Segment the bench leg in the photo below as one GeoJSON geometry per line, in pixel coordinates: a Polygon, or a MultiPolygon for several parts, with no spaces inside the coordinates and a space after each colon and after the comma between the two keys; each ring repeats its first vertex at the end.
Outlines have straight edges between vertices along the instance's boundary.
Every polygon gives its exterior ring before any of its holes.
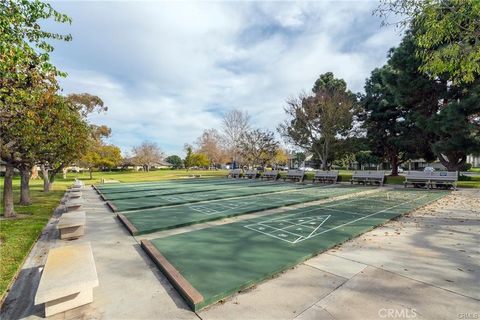
{"type": "Polygon", "coordinates": [[[84,235],[84,226],[73,226],[75,227],[71,227],[60,229],[60,239],[75,239],[80,237],[84,235]]]}
{"type": "Polygon", "coordinates": [[[75,308],[89,303],[93,302],[93,289],[87,289],[85,290],[65,297],[50,301],[45,303],[45,317],[49,317],[49,316],[75,308]]]}

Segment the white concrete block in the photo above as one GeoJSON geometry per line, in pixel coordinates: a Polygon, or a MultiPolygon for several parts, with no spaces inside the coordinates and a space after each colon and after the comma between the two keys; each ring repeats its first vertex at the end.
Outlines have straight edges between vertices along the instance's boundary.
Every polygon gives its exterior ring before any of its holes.
{"type": "Polygon", "coordinates": [[[93,302],[93,290],[89,289],[58,299],[46,302],[45,305],[45,318],[65,311],[70,310],[83,305],[93,302]]]}
{"type": "Polygon", "coordinates": [[[47,259],[37,291],[35,298],[35,305],[46,303],[46,316],[60,312],[88,303],[92,301],[92,288],[96,287],[99,285],[95,263],[91,247],[89,242],[83,244],[67,246],[56,248],[50,250],[47,259]]]}
{"type": "Polygon", "coordinates": [[[57,226],[60,232],[60,239],[75,239],[80,237],[84,235],[84,231],[86,216],[85,211],[74,212],[76,211],[70,213],[66,213],[61,216],[59,222],[57,226]]]}
{"type": "Polygon", "coordinates": [[[65,202],[65,206],[68,212],[76,210],[78,210],[82,207],[83,203],[84,203],[82,198],[78,198],[76,199],[70,199],[65,202]]]}

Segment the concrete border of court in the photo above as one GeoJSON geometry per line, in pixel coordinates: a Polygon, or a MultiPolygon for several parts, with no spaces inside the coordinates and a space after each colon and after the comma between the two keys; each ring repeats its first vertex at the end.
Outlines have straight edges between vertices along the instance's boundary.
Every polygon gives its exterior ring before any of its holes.
{"type": "Polygon", "coordinates": [[[201,303],[204,301],[204,297],[191,285],[189,281],[185,279],[182,275],[160,252],[151,242],[150,240],[141,240],[140,244],[142,248],[174,286],[177,291],[183,296],[189,306],[194,310],[196,305],[201,303]]]}
{"type": "Polygon", "coordinates": [[[106,201],[106,204],[112,212],[117,213],[118,211],[117,207],[110,201],[106,201]]]}
{"type": "Polygon", "coordinates": [[[117,216],[117,217],[120,221],[125,227],[129,233],[133,236],[137,234],[138,232],[138,230],[123,214],[119,213],[115,215],[117,216]]]}

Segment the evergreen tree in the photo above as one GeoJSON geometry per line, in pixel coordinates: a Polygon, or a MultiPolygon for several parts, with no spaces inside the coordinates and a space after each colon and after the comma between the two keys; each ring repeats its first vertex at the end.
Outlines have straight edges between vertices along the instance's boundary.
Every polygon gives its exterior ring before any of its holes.
{"type": "Polygon", "coordinates": [[[415,138],[417,152],[428,161],[438,158],[449,171],[457,171],[465,162],[466,156],[471,153],[479,153],[479,129],[480,106],[479,91],[479,81],[453,85],[447,75],[431,79],[419,71],[421,60],[415,55],[416,45],[412,33],[408,33],[398,48],[392,51],[388,62],[394,71],[390,77],[386,77],[386,82],[394,94],[396,104],[401,108],[405,109],[405,124],[415,138]]]}
{"type": "Polygon", "coordinates": [[[371,77],[366,81],[365,90],[365,95],[362,99],[362,105],[365,111],[360,119],[364,120],[363,126],[366,130],[366,137],[369,142],[370,148],[375,156],[388,160],[391,166],[393,176],[398,175],[398,166],[407,160],[417,156],[416,130],[412,128],[411,123],[405,120],[408,116],[408,109],[404,108],[396,103],[395,98],[394,87],[390,87],[387,81],[394,82],[396,78],[396,72],[388,65],[372,71],[371,77]]]}

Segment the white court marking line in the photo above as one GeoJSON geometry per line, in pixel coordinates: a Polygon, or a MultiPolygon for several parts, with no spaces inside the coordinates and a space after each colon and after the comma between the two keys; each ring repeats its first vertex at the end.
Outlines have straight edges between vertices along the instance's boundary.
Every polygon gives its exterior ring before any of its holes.
{"type": "MultiPolygon", "coordinates": [[[[263,203],[263,200],[264,199],[252,202],[248,202],[242,201],[243,205],[237,204],[233,202],[221,203],[222,199],[218,202],[209,203],[205,204],[199,204],[188,206],[192,209],[203,214],[210,215],[218,213],[224,213],[229,210],[241,208],[247,206],[254,205],[261,202],[263,203]],[[221,207],[221,209],[214,208],[216,207],[221,207]]],[[[300,196],[311,196],[311,194],[301,194],[300,192],[306,189],[292,189],[291,192],[298,192],[295,194],[300,194],[300,196]]],[[[281,205],[290,200],[288,199],[280,199],[276,201],[281,205]]],[[[330,190],[321,189],[319,195],[323,195],[330,190]]],[[[245,198],[250,197],[259,197],[264,195],[255,194],[257,195],[246,196],[245,198]]],[[[284,195],[281,193],[275,193],[275,195],[284,195]]],[[[325,186],[321,188],[325,188],[329,186],[325,186]]]]}
{"type": "MultiPolygon", "coordinates": [[[[186,193],[175,196],[171,194],[159,195],[162,196],[159,200],[163,199],[168,202],[183,201],[193,200],[208,201],[210,196],[216,197],[218,194],[206,193],[195,193],[190,194],[186,193]]],[[[245,192],[238,194],[232,194],[230,198],[235,198],[242,197],[243,194],[247,197],[251,197],[258,196],[264,193],[266,194],[271,193],[279,194],[283,192],[294,191],[300,191],[309,189],[312,187],[308,187],[302,188],[298,187],[282,186],[282,189],[278,191],[276,190],[271,190],[271,192],[265,192],[265,190],[259,189],[258,190],[250,189],[252,193],[245,193],[246,190],[249,190],[249,188],[240,188],[235,190],[242,190],[245,192]]],[[[223,193],[219,193],[218,196],[222,196],[225,192],[229,197],[232,190],[209,190],[212,191],[224,191],[223,193]]],[[[138,202],[134,200],[130,200],[133,202],[128,202],[128,204],[134,204],[138,202]]],[[[125,198],[126,202],[130,199],[138,199],[136,198],[125,198]]],[[[209,199],[212,200],[225,200],[220,198],[221,199],[209,199]]],[[[114,199],[117,200],[123,200],[121,199],[114,199]]],[[[256,188],[262,188],[261,186],[256,188]]]]}
{"type": "MultiPolygon", "coordinates": [[[[279,231],[285,231],[289,232],[286,229],[294,226],[298,226],[307,227],[313,229],[313,227],[306,225],[303,224],[308,223],[309,223],[317,219],[315,218],[317,217],[311,217],[308,221],[298,224],[284,220],[276,220],[279,222],[287,223],[291,224],[287,226],[282,228],[273,227],[273,226],[266,224],[266,222],[261,222],[251,225],[258,225],[266,227],[275,229],[279,231]]],[[[291,233],[298,236],[302,236],[292,232],[289,233],[291,233]]]]}
{"type": "MultiPolygon", "coordinates": [[[[296,224],[291,222],[284,219],[286,217],[282,217],[280,218],[272,219],[265,221],[263,221],[245,226],[249,229],[263,233],[267,235],[271,235],[272,237],[276,237],[275,236],[268,233],[262,232],[260,228],[260,230],[253,227],[258,227],[274,229],[276,231],[278,231],[285,232],[300,238],[304,236],[301,235],[287,230],[286,229],[294,226],[298,226],[307,227],[312,229],[314,228],[310,226],[306,226],[302,224],[296,224]],[[267,224],[265,224],[269,222],[278,222],[289,223],[291,224],[283,228],[278,228],[267,224]]],[[[310,222],[318,219],[318,217],[311,217],[307,218],[304,218],[310,222]]],[[[290,242],[290,241],[280,238],[278,238],[285,241],[290,242]]],[[[297,214],[291,214],[287,216],[292,216],[297,214]]]]}
{"type": "MultiPolygon", "coordinates": [[[[289,190],[284,190],[279,192],[275,192],[275,195],[286,195],[284,194],[296,195],[311,196],[311,194],[302,194],[302,192],[309,191],[316,189],[318,195],[323,195],[328,192],[330,188],[335,188],[335,186],[327,185],[326,186],[301,188],[297,188],[289,190]]],[[[221,203],[228,199],[213,199],[211,200],[205,200],[206,204],[204,205],[224,205],[221,203]]],[[[141,209],[135,208],[131,208],[127,210],[123,211],[125,213],[130,212],[143,211],[141,212],[149,211],[158,210],[158,207],[153,207],[151,208],[141,209]]],[[[247,195],[236,200],[241,200],[244,202],[254,198],[265,197],[261,194],[255,194],[253,195],[247,195]]],[[[180,204],[174,204],[171,206],[186,206],[190,209],[192,204],[188,203],[182,203],[180,204]]],[[[280,204],[284,205],[283,201],[287,200],[279,200],[280,204]]],[[[252,202],[257,204],[260,200],[252,202]]],[[[333,192],[332,195],[336,195],[333,192]]],[[[321,201],[321,198],[317,199],[321,201]]],[[[199,203],[195,205],[200,205],[199,203]]],[[[233,208],[227,209],[229,210],[233,208]]],[[[198,202],[204,202],[203,201],[198,202]]]]}
{"type": "MultiPolygon", "coordinates": [[[[324,218],[322,222],[306,237],[304,237],[306,238],[302,240],[305,240],[311,238],[314,233],[331,217],[331,215],[327,215],[326,218],[324,218]]],[[[297,242],[299,241],[297,238],[297,242]]]]}
{"type": "MultiPolygon", "coordinates": [[[[219,192],[218,194],[206,193],[181,194],[177,196],[166,195],[159,199],[164,199],[168,202],[182,201],[195,200],[205,201],[212,200],[218,200],[216,199],[209,199],[207,198],[219,196],[220,197],[226,194],[226,196],[231,198],[242,197],[242,195],[249,196],[257,196],[262,194],[273,193],[280,193],[284,191],[295,191],[300,189],[295,187],[284,186],[283,190],[278,191],[276,190],[271,190],[271,192],[268,192],[260,186],[258,190],[256,189],[251,189],[247,187],[243,188],[238,188],[239,194],[231,194],[233,190],[219,190],[225,192],[219,192]],[[252,190],[249,192],[245,191],[252,190]]],[[[213,191],[218,191],[217,189],[213,191]]],[[[219,200],[224,200],[220,198],[219,200]]]]}
{"type": "Polygon", "coordinates": [[[209,204],[211,205],[206,204],[202,205],[203,204],[193,205],[189,206],[189,208],[193,210],[201,213],[206,215],[210,215],[218,213],[224,213],[228,211],[229,210],[236,209],[250,205],[249,203],[245,203],[241,204],[240,203],[226,202],[228,203],[209,204]],[[220,207],[220,209],[216,208],[220,207]]]}
{"type": "MultiPolygon", "coordinates": [[[[271,192],[266,192],[264,186],[255,187],[259,189],[253,189],[249,187],[243,187],[236,189],[240,192],[237,194],[232,194],[232,190],[228,189],[224,190],[220,189],[206,191],[220,191],[218,194],[206,193],[201,192],[201,193],[194,192],[190,194],[186,192],[175,195],[175,193],[158,194],[160,202],[157,203],[163,203],[162,199],[168,202],[199,200],[200,201],[217,200],[221,199],[225,194],[226,198],[232,198],[239,197],[243,195],[248,196],[253,196],[260,195],[264,193],[280,193],[284,191],[294,191],[302,189],[306,190],[312,187],[299,187],[283,185],[282,184],[281,189],[276,189],[266,190],[271,192]],[[215,197],[212,200],[211,197],[215,197]]],[[[129,200],[140,198],[147,196],[156,195],[157,191],[162,191],[164,190],[159,190],[152,193],[137,197],[129,198],[122,198],[110,199],[115,200],[134,201],[132,202],[127,202],[130,204],[134,204],[137,202],[134,200],[129,200]]],[[[156,203],[155,197],[151,200],[156,203]]]]}
{"type": "MultiPolygon", "coordinates": [[[[253,231],[256,231],[275,238],[294,244],[300,241],[302,241],[310,238],[312,234],[326,222],[332,215],[319,215],[321,216],[314,217],[304,218],[309,220],[301,224],[297,224],[289,222],[292,224],[283,228],[279,228],[264,224],[266,222],[261,222],[244,226],[245,227],[253,231]],[[260,226],[291,234],[299,238],[292,241],[276,236],[273,234],[254,228],[254,226],[260,226]],[[289,228],[295,226],[300,226],[315,229],[306,237],[297,233],[286,230],[285,229],[289,228]],[[304,223],[311,222],[319,219],[320,217],[321,223],[315,228],[309,226],[305,226],[304,223]]],[[[280,219],[278,219],[274,221],[288,222],[280,219]]]]}
{"type": "MultiPolygon", "coordinates": [[[[302,215],[303,213],[307,213],[324,208],[329,208],[331,207],[340,205],[353,202],[356,201],[362,201],[366,199],[363,199],[357,198],[361,196],[357,196],[353,198],[353,199],[328,205],[314,205],[314,208],[308,210],[302,211],[302,215]]],[[[289,214],[284,216],[280,218],[274,218],[263,221],[261,222],[266,222],[273,221],[279,219],[284,219],[284,217],[288,217],[300,214],[298,213],[291,213],[289,214]]],[[[368,196],[370,197],[374,196],[373,194],[372,196],[368,196]]],[[[342,200],[338,200],[336,201],[340,201],[342,200]]],[[[295,209],[293,210],[297,210],[299,209],[295,209]]]]}
{"type": "MultiPolygon", "coordinates": [[[[271,237],[284,241],[288,242],[289,243],[294,244],[294,242],[274,235],[269,233],[263,232],[263,231],[250,228],[247,226],[245,226],[246,228],[251,230],[268,236],[271,237]]],[[[299,235],[293,234],[297,236],[299,235]]],[[[298,239],[297,237],[296,241],[298,239]]]]}
{"type": "Polygon", "coordinates": [[[362,215],[361,213],[353,212],[344,210],[334,209],[330,207],[323,207],[325,208],[321,208],[328,211],[331,211],[343,213],[357,215],[362,215]]]}
{"type": "MultiPolygon", "coordinates": [[[[404,202],[401,203],[390,207],[359,218],[351,221],[331,228],[310,236],[310,237],[304,239],[300,239],[301,237],[296,240],[293,243],[298,243],[305,240],[310,239],[317,236],[325,233],[356,222],[370,217],[376,215],[380,213],[387,212],[392,209],[399,206],[415,201],[419,200],[427,196],[427,194],[424,195],[418,198],[404,202]]],[[[249,228],[249,226],[256,225],[254,224],[250,224],[252,225],[244,226],[251,230],[256,231],[275,238],[292,243],[291,241],[286,240],[275,236],[268,233],[263,232],[249,228]]],[[[320,208],[315,208],[317,209],[310,210],[308,211],[312,211],[318,209],[322,209],[320,208]]],[[[298,213],[294,214],[292,214],[288,216],[300,214],[298,213]]],[[[269,221],[275,220],[276,219],[270,219],[269,221]]],[[[281,218],[277,218],[276,220],[277,220],[281,218]]],[[[304,213],[306,212],[302,212],[300,213],[304,213]]],[[[256,223],[259,224],[261,223],[256,223]]]]}
{"type": "Polygon", "coordinates": [[[367,218],[378,214],[380,213],[387,212],[392,209],[396,207],[400,206],[407,203],[413,202],[413,201],[421,199],[427,196],[428,195],[425,195],[421,197],[414,200],[410,200],[410,201],[399,204],[371,214],[351,221],[331,228],[327,230],[323,231],[312,236],[311,238],[339,228],[367,218]]]}

